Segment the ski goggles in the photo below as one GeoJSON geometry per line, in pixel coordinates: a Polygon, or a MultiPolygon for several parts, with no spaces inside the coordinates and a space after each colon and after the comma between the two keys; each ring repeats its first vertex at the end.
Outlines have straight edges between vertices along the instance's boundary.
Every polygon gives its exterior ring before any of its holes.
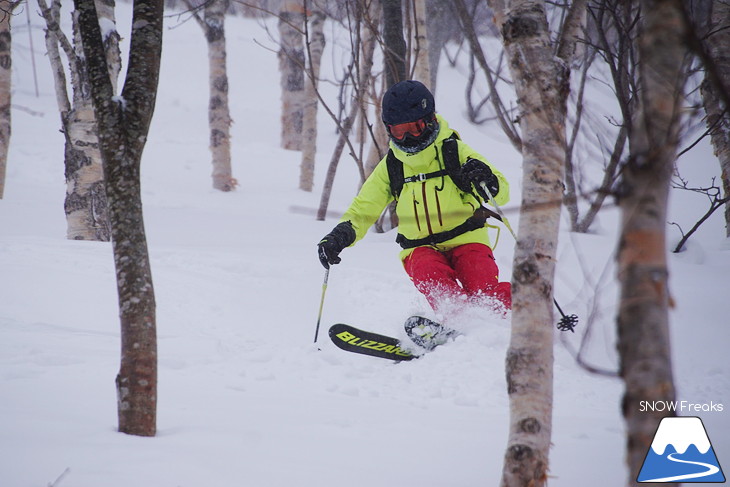
{"type": "Polygon", "coordinates": [[[429,119],[420,119],[413,122],[408,122],[394,125],[388,124],[387,128],[390,135],[397,140],[401,141],[409,134],[416,138],[421,136],[429,126],[433,118],[429,119]]]}

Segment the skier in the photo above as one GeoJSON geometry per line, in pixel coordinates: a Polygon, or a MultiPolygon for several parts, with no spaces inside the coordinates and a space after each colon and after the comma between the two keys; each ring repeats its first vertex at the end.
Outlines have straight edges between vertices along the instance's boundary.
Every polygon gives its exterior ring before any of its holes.
{"type": "Polygon", "coordinates": [[[509,199],[509,184],[503,175],[463,141],[440,114],[436,114],[434,97],[427,87],[414,79],[397,83],[388,89],[382,100],[382,120],[389,135],[389,152],[374,169],[336,227],[318,243],[318,256],[324,268],[339,263],[341,251],[361,239],[391,201],[396,200],[396,211],[399,221],[397,241],[403,249],[400,254],[405,270],[418,290],[424,295],[435,312],[444,315],[472,299],[489,296],[496,308],[511,309],[511,290],[509,282],[498,282],[499,272],[490,245],[481,203],[490,200],[483,187],[489,191],[498,205],[504,205],[509,199]]]}

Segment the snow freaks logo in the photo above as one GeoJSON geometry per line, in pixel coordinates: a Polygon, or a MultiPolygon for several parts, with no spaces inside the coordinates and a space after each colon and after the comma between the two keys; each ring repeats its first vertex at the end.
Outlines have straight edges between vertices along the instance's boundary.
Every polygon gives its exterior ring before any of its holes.
{"type": "Polygon", "coordinates": [[[679,481],[689,483],[697,482],[714,483],[722,483],[726,480],[700,417],[665,417],[660,423],[637,478],[637,482],[654,482],[658,483],[679,481]]]}

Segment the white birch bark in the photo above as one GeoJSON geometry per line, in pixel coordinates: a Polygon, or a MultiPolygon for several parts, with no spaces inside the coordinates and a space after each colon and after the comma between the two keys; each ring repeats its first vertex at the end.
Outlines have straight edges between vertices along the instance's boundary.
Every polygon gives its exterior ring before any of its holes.
{"type": "Polygon", "coordinates": [[[65,154],[66,198],[63,206],[67,216],[67,239],[109,241],[111,237],[107,204],[103,180],[103,171],[95,116],[88,86],[89,82],[80,34],[77,15],[74,15],[73,31],[74,35],[73,47],[76,53],[75,63],[69,68],[78,71],[73,78],[78,83],[73,86],[73,104],[64,121],[66,139],[65,154]]]}
{"type": "Polygon", "coordinates": [[[302,150],[302,133],[305,81],[304,71],[305,61],[303,42],[303,31],[304,13],[301,1],[293,0],[283,0],[279,17],[280,48],[279,53],[280,78],[282,98],[281,133],[281,148],[292,150],[302,150]]]}
{"type": "MultiPolygon", "coordinates": [[[[711,131],[711,142],[721,168],[721,175],[724,197],[730,196],[730,115],[720,93],[719,89],[710,78],[708,73],[701,87],[703,102],[707,116],[707,124],[711,131]]],[[[724,80],[725,86],[730,85],[730,24],[730,3],[722,0],[714,0],[712,4],[712,12],[710,18],[710,28],[711,34],[704,40],[709,56],[713,60],[718,77],[724,80]]],[[[730,239],[730,203],[725,203],[726,236],[730,239]]]]}
{"type": "Polygon", "coordinates": [[[564,62],[554,56],[543,1],[511,1],[507,9],[502,1],[490,1],[502,37],[518,99],[523,161],[523,191],[517,244],[514,255],[512,285],[513,295],[512,332],[506,360],[507,385],[510,403],[510,431],[503,468],[502,483],[504,487],[525,486],[536,487],[546,485],[549,465],[549,452],[552,429],[553,371],[553,287],[562,195],[563,166],[566,146],[565,133],[566,102],[569,72],[564,62]]]}
{"type": "Polygon", "coordinates": [[[11,134],[11,77],[12,59],[11,52],[12,40],[11,25],[12,13],[17,3],[12,3],[7,0],[0,0],[0,199],[3,199],[5,184],[8,152],[11,134]]]}
{"type": "Polygon", "coordinates": [[[67,221],[67,238],[74,240],[109,241],[111,236],[109,223],[107,199],[105,194],[103,170],[97,132],[97,126],[90,98],[86,99],[67,114],[64,121],[66,138],[65,151],[66,196],[64,205],[67,221]]]}
{"type": "Polygon", "coordinates": [[[209,148],[211,152],[213,188],[226,192],[234,190],[238,184],[232,173],[232,165],[230,135],[231,120],[228,94],[229,86],[227,71],[227,57],[225,31],[225,16],[230,4],[229,0],[214,0],[203,3],[200,7],[194,6],[194,2],[183,0],[203,31],[208,45],[209,79],[209,105],[208,109],[209,127],[209,148]],[[203,11],[203,17],[198,14],[201,7],[203,11]]]}
{"type": "Polygon", "coordinates": [[[116,29],[115,10],[115,0],[95,0],[95,3],[100,22],[100,26],[106,26],[102,31],[102,37],[106,55],[107,65],[114,93],[118,93],[118,89],[117,85],[122,66],[121,53],[119,46],[120,36],[116,29]]]}
{"type": "Polygon", "coordinates": [[[310,5],[311,10],[307,17],[307,40],[308,46],[307,53],[308,63],[305,78],[305,85],[302,134],[302,158],[300,168],[300,177],[299,188],[305,191],[311,192],[314,186],[315,158],[316,154],[318,98],[317,93],[321,59],[325,45],[324,27],[325,15],[316,3],[310,5]]]}
{"type": "Polygon", "coordinates": [[[237,181],[233,178],[231,157],[230,128],[232,121],[230,114],[228,93],[229,87],[226,59],[225,16],[229,4],[228,0],[214,0],[206,4],[204,12],[204,23],[208,45],[210,98],[209,103],[210,148],[213,168],[212,175],[214,188],[225,192],[233,190],[237,185],[237,181]]]}
{"type": "Polygon", "coordinates": [[[54,0],[49,8],[44,0],[38,0],[46,25],[46,33],[45,40],[53,75],[57,101],[65,139],[64,159],[66,183],[66,197],[63,205],[67,220],[67,238],[77,240],[109,241],[111,237],[107,202],[103,180],[103,171],[97,133],[97,127],[89,91],[78,26],[78,15],[72,16],[73,44],[60,29],[60,1],[54,0]],[[69,61],[69,69],[72,91],[72,102],[68,99],[66,78],[59,50],[60,45],[69,61]]]}

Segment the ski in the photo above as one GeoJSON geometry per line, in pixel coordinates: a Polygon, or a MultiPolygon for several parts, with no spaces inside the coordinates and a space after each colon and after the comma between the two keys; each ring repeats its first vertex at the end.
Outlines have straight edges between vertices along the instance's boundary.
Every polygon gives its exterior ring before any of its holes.
{"type": "MultiPolygon", "coordinates": [[[[346,351],[397,361],[405,361],[418,358],[423,354],[415,352],[397,338],[362,330],[346,324],[338,323],[329,328],[329,336],[336,346],[346,351]]],[[[422,316],[410,316],[404,324],[405,330],[411,340],[417,345],[422,348],[424,353],[429,352],[459,335],[457,331],[422,316]]]]}
{"type": "Polygon", "coordinates": [[[329,332],[329,336],[336,346],[346,351],[392,360],[397,361],[407,361],[420,357],[402,344],[400,340],[396,338],[372,332],[365,331],[343,323],[339,323],[330,327],[329,332]]]}

